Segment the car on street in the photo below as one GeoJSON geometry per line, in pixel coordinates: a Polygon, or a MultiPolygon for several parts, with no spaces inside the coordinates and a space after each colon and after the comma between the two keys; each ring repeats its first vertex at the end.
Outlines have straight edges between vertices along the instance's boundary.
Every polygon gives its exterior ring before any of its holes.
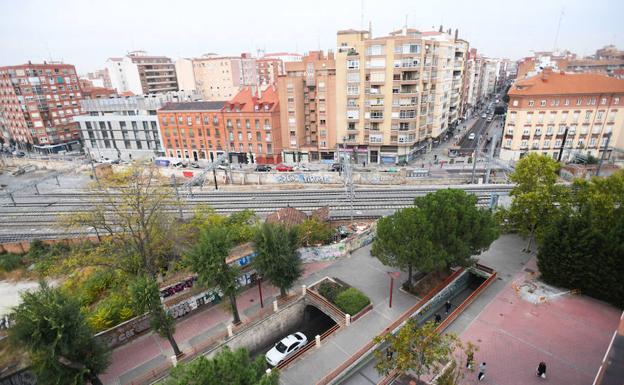
{"type": "Polygon", "coordinates": [[[294,167],[283,164],[278,164],[276,168],[277,171],[282,172],[288,172],[293,171],[293,168],[294,167]]]}
{"type": "Polygon", "coordinates": [[[468,139],[470,140],[474,140],[476,135],[474,134],[476,133],[470,133],[468,139]]]}
{"type": "Polygon", "coordinates": [[[342,170],[342,165],[339,163],[335,163],[330,166],[329,171],[336,172],[341,172],[342,170]]]}
{"type": "Polygon", "coordinates": [[[190,167],[193,168],[197,168],[195,169],[201,168],[199,164],[196,162],[192,162],[191,164],[190,162],[190,167]]]}
{"type": "Polygon", "coordinates": [[[26,155],[25,152],[17,150],[13,152],[13,155],[17,157],[24,157],[26,155]]]}
{"type": "Polygon", "coordinates": [[[268,165],[263,165],[259,164],[261,165],[256,165],[255,171],[258,172],[269,172],[271,171],[271,167],[268,165]]]}
{"type": "Polygon", "coordinates": [[[297,171],[313,171],[310,168],[305,165],[297,165],[299,166],[294,166],[294,170],[297,171]]]}
{"type": "Polygon", "coordinates": [[[487,114],[483,113],[485,114],[481,114],[483,115],[480,117],[485,119],[487,116],[487,114]]]}
{"type": "Polygon", "coordinates": [[[287,358],[306,345],[308,341],[306,336],[300,332],[296,332],[285,337],[272,347],[265,355],[266,362],[271,366],[275,367],[287,358]]]}
{"type": "Polygon", "coordinates": [[[490,116],[492,115],[488,116],[486,120],[487,122],[491,122],[492,120],[492,116],[490,116]]]}

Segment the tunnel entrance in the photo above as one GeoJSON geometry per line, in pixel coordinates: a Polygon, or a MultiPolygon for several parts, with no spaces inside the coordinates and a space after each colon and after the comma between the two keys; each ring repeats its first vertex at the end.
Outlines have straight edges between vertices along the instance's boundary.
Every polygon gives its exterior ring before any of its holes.
{"type": "Polygon", "coordinates": [[[317,308],[311,305],[306,305],[302,313],[299,313],[301,318],[283,331],[276,339],[268,341],[258,348],[251,351],[251,356],[264,356],[267,351],[269,350],[279,341],[290,334],[297,332],[301,332],[306,335],[308,341],[314,342],[316,335],[321,335],[326,331],[333,327],[336,323],[332,318],[317,308]]]}

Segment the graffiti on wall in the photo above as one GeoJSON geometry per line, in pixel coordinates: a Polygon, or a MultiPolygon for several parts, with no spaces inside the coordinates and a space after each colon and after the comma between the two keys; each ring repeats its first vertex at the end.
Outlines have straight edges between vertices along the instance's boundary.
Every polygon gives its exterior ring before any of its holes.
{"type": "Polygon", "coordinates": [[[275,176],[276,183],[301,183],[322,184],[326,184],[331,182],[331,178],[329,176],[310,174],[297,174],[288,173],[284,174],[279,174],[275,176]]]}

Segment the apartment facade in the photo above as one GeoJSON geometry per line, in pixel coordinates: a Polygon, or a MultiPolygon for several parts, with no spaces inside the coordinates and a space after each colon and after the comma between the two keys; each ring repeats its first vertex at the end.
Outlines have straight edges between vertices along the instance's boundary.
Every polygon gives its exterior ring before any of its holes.
{"type": "Polygon", "coordinates": [[[562,150],[561,158],[565,161],[571,159],[577,154],[600,157],[606,149],[605,157],[624,158],[624,80],[611,78],[603,75],[587,74],[572,74],[557,72],[547,68],[539,74],[527,79],[516,81],[508,93],[510,98],[500,157],[503,159],[516,160],[529,152],[537,152],[558,159],[562,150]]]}
{"type": "Polygon", "coordinates": [[[143,95],[176,91],[178,90],[178,85],[176,75],[175,66],[170,58],[163,56],[153,56],[149,55],[144,51],[134,51],[121,58],[109,58],[106,63],[107,68],[111,83],[118,93],[123,93],[130,92],[136,95],[143,95]]]}
{"type": "Polygon", "coordinates": [[[196,87],[202,94],[205,100],[212,101],[219,101],[228,100],[234,97],[243,87],[256,85],[258,81],[256,69],[256,59],[247,54],[243,54],[239,57],[231,56],[219,56],[215,54],[208,54],[198,58],[192,59],[193,74],[196,87]]]}
{"type": "Polygon", "coordinates": [[[175,65],[176,76],[178,81],[178,86],[180,90],[187,91],[193,91],[197,90],[197,84],[196,84],[193,66],[193,60],[188,58],[180,58],[176,60],[175,65]]]}
{"type": "Polygon", "coordinates": [[[282,162],[282,138],[280,118],[280,105],[276,87],[270,86],[263,90],[252,87],[246,87],[242,90],[232,99],[225,103],[222,110],[230,162],[235,163],[266,163],[273,164],[282,162]]]}
{"type": "Polygon", "coordinates": [[[28,64],[0,67],[0,114],[4,123],[3,136],[5,140],[14,142],[20,148],[34,148],[43,151],[57,151],[53,146],[59,145],[59,149],[70,149],[80,138],[78,127],[73,120],[74,115],[80,115],[80,102],[83,97],[74,65],[53,62],[40,64],[34,64],[30,62],[28,64]]]}
{"type": "Polygon", "coordinates": [[[456,64],[460,74],[463,66],[464,56],[457,54],[465,51],[464,43],[444,32],[422,32],[412,29],[403,29],[384,37],[372,38],[370,31],[340,30],[337,37],[338,49],[336,56],[337,134],[339,150],[349,156],[351,160],[360,163],[378,163],[393,164],[406,162],[428,148],[454,125],[458,116],[457,110],[461,89],[461,75],[454,79],[456,64]],[[455,110],[451,112],[451,105],[455,105],[455,110]]]}
{"type": "Polygon", "coordinates": [[[280,106],[281,133],[283,149],[283,158],[285,162],[313,162],[318,161],[331,162],[335,161],[336,137],[336,71],[334,55],[331,51],[326,55],[321,51],[313,51],[302,57],[302,61],[285,63],[285,75],[279,77],[277,84],[280,106]]]}
{"type": "Polygon", "coordinates": [[[73,118],[79,125],[85,151],[92,159],[101,160],[106,158],[127,160],[140,159],[151,159],[164,154],[164,147],[157,116],[157,110],[167,103],[198,100],[202,97],[197,93],[189,93],[179,91],[159,94],[93,99],[86,99],[81,102],[83,114],[73,118]]]}

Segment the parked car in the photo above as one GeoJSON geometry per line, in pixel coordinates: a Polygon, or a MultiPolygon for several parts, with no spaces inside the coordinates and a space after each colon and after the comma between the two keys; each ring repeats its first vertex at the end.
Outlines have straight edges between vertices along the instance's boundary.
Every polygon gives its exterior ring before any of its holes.
{"type": "Polygon", "coordinates": [[[476,133],[470,133],[468,139],[470,140],[474,140],[476,135],[474,134],[476,133]]]}
{"type": "Polygon", "coordinates": [[[271,171],[271,167],[268,165],[256,165],[255,171],[260,172],[269,172],[271,171]]]}
{"type": "Polygon", "coordinates": [[[197,168],[195,169],[201,168],[199,164],[196,162],[192,162],[191,164],[190,162],[190,167],[193,168],[197,168]]]}
{"type": "Polygon", "coordinates": [[[486,120],[487,122],[491,122],[492,120],[492,116],[488,116],[486,120]]]}
{"type": "Polygon", "coordinates": [[[283,164],[279,164],[278,166],[277,164],[276,170],[282,172],[286,172],[293,171],[293,167],[283,164]]]}
{"type": "Polygon", "coordinates": [[[342,170],[342,164],[338,163],[335,163],[330,166],[329,171],[337,172],[341,172],[342,170]]]}
{"type": "Polygon", "coordinates": [[[486,118],[487,117],[487,113],[486,115],[485,113],[481,115],[481,118],[486,118]]]}
{"type": "Polygon", "coordinates": [[[26,155],[25,152],[17,150],[13,152],[13,155],[17,157],[24,157],[26,155]]]}
{"type": "Polygon", "coordinates": [[[307,344],[307,338],[302,332],[297,332],[282,339],[269,350],[265,355],[266,362],[270,365],[274,367],[278,365],[287,358],[307,344]]]}
{"type": "Polygon", "coordinates": [[[313,171],[310,168],[304,165],[298,165],[300,166],[295,166],[292,168],[296,171],[313,171]]]}

